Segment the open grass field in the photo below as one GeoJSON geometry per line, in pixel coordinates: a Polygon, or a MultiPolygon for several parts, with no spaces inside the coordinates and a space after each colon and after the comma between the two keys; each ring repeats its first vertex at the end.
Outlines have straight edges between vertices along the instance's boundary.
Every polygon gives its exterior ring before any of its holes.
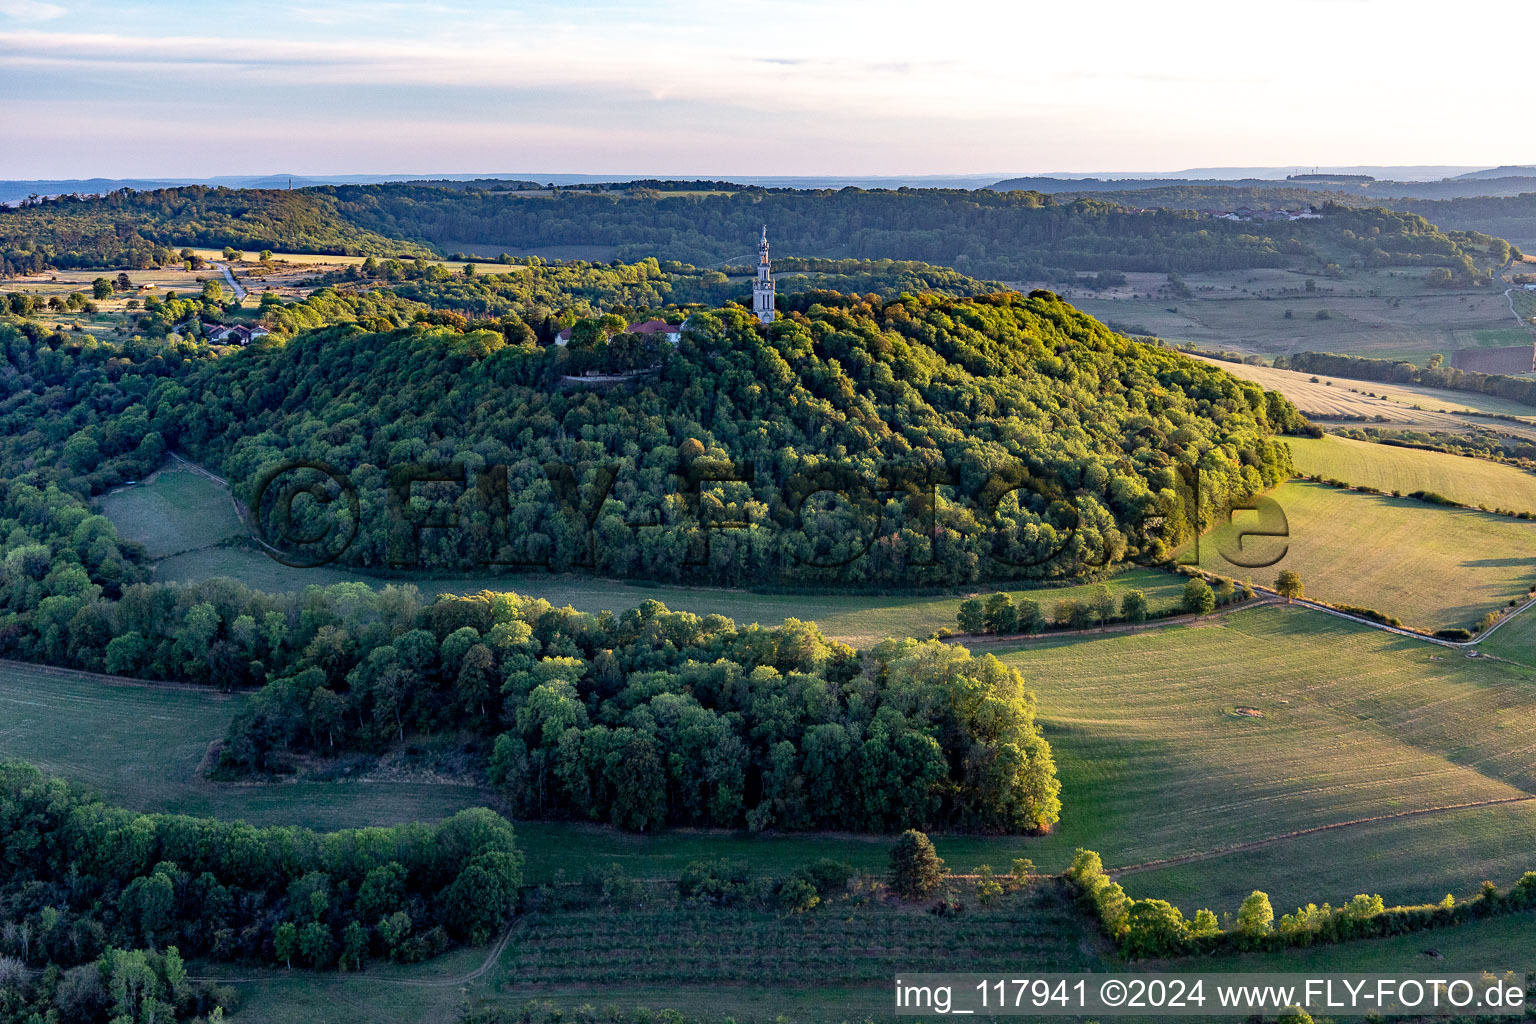
{"type": "Polygon", "coordinates": [[[1478,646],[1483,655],[1497,657],[1536,668],[1536,608],[1522,612],[1502,626],[1478,646]]]}
{"type": "Polygon", "coordinates": [[[120,537],[143,545],[150,558],[158,559],[179,553],[208,547],[246,533],[235,511],[228,492],[203,476],[172,462],[137,484],[118,488],[99,499],[100,510],[116,525],[120,537]]]}
{"type": "Polygon", "coordinates": [[[90,785],[109,796],[138,807],[168,808],[176,803],[193,780],[210,741],[219,736],[242,699],[188,687],[164,687],[106,682],[103,677],[0,662],[0,758],[28,760],[41,768],[90,785]]]}
{"type": "MultiPolygon", "coordinates": [[[[1111,868],[1224,849],[1318,826],[1536,793],[1536,677],[1530,670],[1461,654],[1298,608],[1274,606],[1237,612],[1200,627],[1056,641],[1003,655],[1026,674],[1063,780],[1063,815],[1055,834],[1020,844],[1038,864],[1059,869],[1077,845],[1098,850],[1111,868]]],[[[1421,839],[1411,855],[1398,856],[1401,829],[1358,826],[1275,843],[1267,856],[1283,859],[1297,899],[1311,890],[1319,900],[1366,890],[1408,897],[1470,894],[1482,879],[1511,873],[1520,843],[1536,868],[1527,840],[1536,812],[1489,808],[1410,819],[1421,839]],[[1350,854],[1321,867],[1319,844],[1334,843],[1350,854]]],[[[1222,899],[1269,883],[1245,854],[1222,861],[1126,877],[1127,888],[1137,897],[1169,895],[1193,909],[1208,895],[1222,899]]]]}
{"type": "Polygon", "coordinates": [[[1423,271],[1399,269],[1350,270],[1340,279],[1315,278],[1315,291],[1305,291],[1306,276],[1294,270],[1266,269],[1184,275],[1192,296],[1176,296],[1167,291],[1165,275],[1129,273],[1126,287],[1098,293],[1068,289],[1069,302],[1127,333],[1149,333],[1175,342],[1192,341],[1205,347],[1240,350],[1270,355],[1309,351],[1327,351],[1382,358],[1406,358],[1422,366],[1432,352],[1448,355],[1459,348],[1518,345],[1520,330],[1499,287],[1449,292],[1425,288],[1423,271]]]}
{"type": "Polygon", "coordinates": [[[1242,513],[1200,540],[1200,564],[1210,571],[1268,583],[1284,568],[1300,573],[1309,598],[1373,608],[1419,628],[1471,627],[1484,613],[1526,593],[1536,578],[1536,523],[1408,499],[1364,494],[1304,481],[1292,481],[1268,493],[1286,513],[1289,538],[1249,538],[1242,542],[1242,560],[1264,559],[1285,549],[1284,557],[1266,569],[1247,569],[1234,565],[1220,552],[1237,553],[1237,535],[1258,521],[1255,513],[1242,513]]]}
{"type": "Polygon", "coordinates": [[[1536,829],[1536,801],[1450,811],[1430,816],[1401,818],[1315,834],[1215,858],[1127,875],[1121,882],[1133,896],[1165,898],[1191,912],[1203,905],[1220,912],[1235,912],[1243,899],[1255,888],[1268,892],[1278,915],[1310,902],[1340,905],[1358,892],[1382,895],[1388,905],[1437,901],[1449,892],[1460,899],[1470,894],[1469,879],[1474,872],[1506,889],[1527,870],[1536,870],[1536,853],[1528,839],[1536,829]],[[1454,859],[1444,856],[1447,845],[1458,851],[1454,859]]]}
{"type": "Polygon", "coordinates": [[[294,824],[323,829],[438,819],[466,807],[486,804],[488,795],[473,787],[405,782],[315,782],[260,785],[208,783],[196,771],[210,743],[223,736],[227,723],[246,698],[194,687],[146,685],[80,673],[0,662],[0,758],[25,760],[64,777],[91,786],[108,799],[138,810],[175,812],[246,820],[261,824],[294,824]]]}
{"type": "Polygon", "coordinates": [[[1318,438],[1286,438],[1298,473],[1342,480],[1355,486],[1369,486],[1388,492],[1433,491],[1464,504],[1517,511],[1536,511],[1536,475],[1517,467],[1444,453],[1365,442],[1334,436],[1318,438]]]}
{"type": "Polygon", "coordinates": [[[1169,963],[1179,969],[1207,971],[1401,973],[1428,971],[1458,973],[1525,973],[1536,970],[1536,947],[1530,939],[1536,928],[1536,915],[1526,913],[1479,920],[1454,928],[1387,938],[1268,953],[1233,954],[1169,963]],[[1439,958],[1428,956],[1430,950],[1439,954],[1439,958]]]}
{"type": "MultiPolygon", "coordinates": [[[[312,272],[319,270],[363,264],[369,257],[339,255],[274,252],[270,262],[274,264],[284,264],[304,268],[312,272]]],[[[245,250],[241,261],[231,264],[238,277],[242,277],[248,272],[259,274],[263,272],[258,250],[245,250]]],[[[223,262],[223,250],[193,247],[192,251],[207,260],[223,262]]],[[[476,260],[479,269],[485,272],[512,272],[521,269],[515,266],[496,268],[476,260]]],[[[428,260],[441,263],[451,271],[461,271],[465,261],[428,260]]]]}

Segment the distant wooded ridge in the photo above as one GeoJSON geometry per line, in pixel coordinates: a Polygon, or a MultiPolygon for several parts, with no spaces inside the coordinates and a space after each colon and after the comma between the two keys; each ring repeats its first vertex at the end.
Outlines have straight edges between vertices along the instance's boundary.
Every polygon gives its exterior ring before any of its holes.
{"type": "Polygon", "coordinates": [[[1491,240],[1448,235],[1420,216],[1323,202],[1319,219],[1253,224],[1176,209],[1137,209],[1093,197],[1059,198],[1037,193],[935,189],[803,191],[695,188],[672,193],[649,187],[619,191],[543,190],[532,193],[434,184],[331,185],[292,191],[193,187],[47,200],[0,212],[0,273],[34,273],[52,267],[149,267],[179,261],[178,247],[188,245],[411,258],[469,250],[493,258],[500,253],[535,255],[552,248],[587,250],[591,259],[631,261],[651,256],[707,267],[741,263],[766,222],[778,253],[791,256],[910,260],[955,268],[968,275],[1006,280],[1058,280],[1081,271],[1191,272],[1276,267],[1322,270],[1330,264],[1447,267],[1458,273],[1491,257],[1470,252],[1491,240]]]}
{"type": "Polygon", "coordinates": [[[1254,178],[1189,178],[1167,177],[1126,178],[1076,178],[1033,176],[1000,180],[990,187],[995,191],[1036,191],[1051,195],[1072,194],[1129,193],[1152,189],[1177,188],[1292,190],[1314,193],[1336,193],[1379,202],[1391,199],[1442,199],[1515,196],[1536,191],[1536,167],[1499,168],[1502,173],[1486,172],[1489,176],[1462,176],[1432,181],[1408,181],[1380,180],[1367,175],[1325,174],[1290,175],[1282,179],[1254,178]]]}

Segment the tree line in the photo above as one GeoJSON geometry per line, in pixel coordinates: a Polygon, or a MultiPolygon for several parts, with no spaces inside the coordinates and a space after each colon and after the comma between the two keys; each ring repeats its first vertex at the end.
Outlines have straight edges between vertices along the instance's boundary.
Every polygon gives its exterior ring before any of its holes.
{"type": "Polygon", "coordinates": [[[508,822],[486,809],[465,810],[435,825],[413,824],[325,833],[172,815],[146,815],[111,806],[85,791],[23,763],[0,763],[0,864],[0,948],[24,966],[48,966],[37,998],[58,1008],[70,1020],[168,1020],[208,1009],[213,992],[187,983],[182,957],[359,971],[372,959],[415,961],[434,956],[458,942],[484,943],[506,924],[516,904],[523,860],[508,822]]]}
{"type": "Polygon", "coordinates": [[[1342,906],[1308,904],[1276,919],[1269,895],[1256,889],[1242,903],[1235,915],[1222,922],[1209,908],[1200,910],[1187,920],[1179,908],[1162,899],[1133,899],[1107,874],[1097,853],[1079,848],[1065,877],[1096,916],[1105,932],[1130,959],[1153,959],[1218,952],[1284,949],[1412,933],[1536,908],[1536,871],[1526,872],[1508,891],[1502,892],[1491,882],[1485,882],[1477,895],[1459,902],[1450,894],[1436,904],[1386,907],[1380,895],[1358,894],[1342,906]]]}
{"type": "Polygon", "coordinates": [[[1408,361],[1314,352],[1301,352],[1288,357],[1285,367],[1300,372],[1344,377],[1353,379],[1415,384],[1496,396],[1536,407],[1536,380],[1524,377],[1456,369],[1441,363],[1420,367],[1408,361]]]}
{"type": "Polygon", "coordinates": [[[435,256],[434,248],[405,239],[388,238],[348,222],[334,197],[307,190],[249,190],[202,186],[187,186],[146,192],[124,189],[99,197],[62,196],[16,207],[0,207],[0,273],[7,275],[33,273],[52,268],[104,267],[142,269],[183,263],[182,246],[352,255],[435,256]]]}

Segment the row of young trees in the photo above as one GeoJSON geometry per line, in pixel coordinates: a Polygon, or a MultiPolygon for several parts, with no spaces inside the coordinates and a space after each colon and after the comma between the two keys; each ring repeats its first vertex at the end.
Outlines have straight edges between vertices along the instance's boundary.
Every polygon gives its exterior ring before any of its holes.
{"type": "Polygon", "coordinates": [[[1360,894],[1341,906],[1309,904],[1277,919],[1267,893],[1256,890],[1246,897],[1233,918],[1223,924],[1211,910],[1203,909],[1187,920],[1179,908],[1162,899],[1132,900],[1105,870],[1097,853],[1079,848],[1066,876],[1086,905],[1090,906],[1107,934],[1131,958],[1161,958],[1220,951],[1273,950],[1395,935],[1460,924],[1467,921],[1536,908],[1536,871],[1527,872],[1505,893],[1486,881],[1478,894],[1459,903],[1450,894],[1438,904],[1385,907],[1381,896],[1360,894]]]}
{"type": "MultiPolygon", "coordinates": [[[[1016,598],[1000,591],[984,597],[971,597],[962,602],[956,615],[959,632],[971,634],[1032,634],[1048,628],[1082,630],[1112,622],[1145,623],[1152,615],[1146,593],[1139,589],[1128,589],[1117,598],[1107,584],[1097,584],[1085,598],[1063,598],[1052,603],[1048,616],[1035,599],[1021,595],[1016,598]]],[[[1218,577],[1214,588],[1202,574],[1196,573],[1186,582],[1178,605],[1161,611],[1160,615],[1187,614],[1203,615],[1237,600],[1252,600],[1256,593],[1251,584],[1218,577]]]]}

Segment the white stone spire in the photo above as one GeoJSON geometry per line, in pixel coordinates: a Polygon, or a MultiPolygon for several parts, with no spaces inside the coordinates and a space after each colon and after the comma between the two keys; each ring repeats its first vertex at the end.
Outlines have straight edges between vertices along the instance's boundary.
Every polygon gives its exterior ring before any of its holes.
{"type": "Polygon", "coordinates": [[[759,257],[756,278],[753,285],[753,311],[761,323],[768,324],[773,322],[775,315],[775,289],[772,277],[767,236],[765,223],[759,247],[759,257]]]}

